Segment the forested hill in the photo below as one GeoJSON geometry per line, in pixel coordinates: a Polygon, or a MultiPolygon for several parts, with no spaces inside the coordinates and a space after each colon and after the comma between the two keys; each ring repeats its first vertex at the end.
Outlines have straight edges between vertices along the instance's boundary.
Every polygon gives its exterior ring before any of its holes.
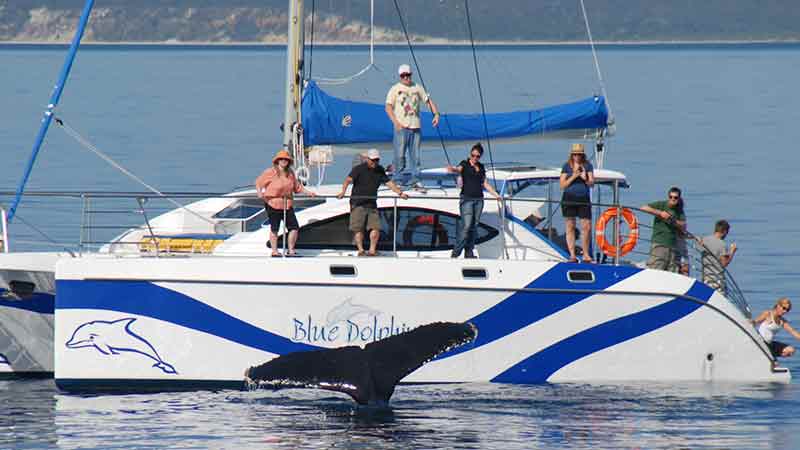
{"type": "MultiPolygon", "coordinates": [[[[602,41],[792,40],[800,40],[800,0],[585,0],[594,39],[602,41]]],[[[97,0],[85,40],[105,42],[129,41],[210,42],[280,42],[285,40],[287,0],[97,0]]],[[[469,5],[475,38],[479,41],[582,41],[587,38],[578,0],[471,0],[469,5]]],[[[376,34],[380,41],[402,41],[403,35],[395,4],[399,6],[410,33],[418,41],[467,40],[465,0],[387,0],[375,0],[376,34]]],[[[0,0],[0,41],[69,41],[84,0],[0,0]]],[[[369,34],[369,0],[305,0],[308,25],[313,5],[315,41],[342,42],[365,41],[369,34]]]]}

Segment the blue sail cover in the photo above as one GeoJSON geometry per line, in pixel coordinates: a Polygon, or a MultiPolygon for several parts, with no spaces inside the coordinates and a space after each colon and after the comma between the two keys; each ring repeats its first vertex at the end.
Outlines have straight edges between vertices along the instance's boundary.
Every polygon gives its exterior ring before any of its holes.
{"type": "MultiPolygon", "coordinates": [[[[393,136],[392,125],[386,115],[384,105],[343,100],[329,95],[320,89],[314,81],[308,81],[302,100],[302,116],[305,145],[348,145],[391,143],[393,136]]],[[[603,97],[592,97],[581,101],[534,110],[487,114],[486,117],[490,139],[510,139],[554,133],[574,131],[578,137],[607,127],[608,113],[603,97]]],[[[432,116],[431,112],[422,112],[422,142],[439,142],[439,135],[446,141],[477,141],[486,138],[482,114],[442,114],[437,131],[431,124],[432,116]]]]}

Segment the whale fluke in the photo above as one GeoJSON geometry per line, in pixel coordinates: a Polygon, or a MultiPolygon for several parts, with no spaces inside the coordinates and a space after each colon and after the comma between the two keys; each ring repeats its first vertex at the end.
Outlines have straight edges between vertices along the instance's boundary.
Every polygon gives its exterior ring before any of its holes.
{"type": "Polygon", "coordinates": [[[347,393],[359,404],[387,404],[400,380],[438,355],[453,348],[473,341],[477,336],[477,329],[472,323],[454,323],[436,322],[368,344],[363,348],[353,346],[285,354],[259,366],[251,367],[245,372],[246,384],[252,387],[269,389],[296,388],[315,388],[347,393]]]}

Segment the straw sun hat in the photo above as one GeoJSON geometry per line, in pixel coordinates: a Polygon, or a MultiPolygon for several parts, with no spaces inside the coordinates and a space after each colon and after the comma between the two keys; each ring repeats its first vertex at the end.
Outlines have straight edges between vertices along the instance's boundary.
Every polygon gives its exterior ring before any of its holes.
{"type": "Polygon", "coordinates": [[[281,150],[276,153],[276,154],[272,160],[273,164],[277,164],[278,160],[283,159],[287,159],[291,164],[293,161],[293,159],[289,152],[285,150],[281,150]]]}

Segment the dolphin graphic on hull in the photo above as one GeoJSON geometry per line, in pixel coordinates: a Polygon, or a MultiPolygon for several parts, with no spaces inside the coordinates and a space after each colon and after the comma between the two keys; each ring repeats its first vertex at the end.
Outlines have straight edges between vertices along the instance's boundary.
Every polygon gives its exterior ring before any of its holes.
{"type": "Polygon", "coordinates": [[[347,297],[343,302],[330,310],[326,315],[326,327],[330,327],[338,323],[355,318],[356,316],[363,315],[370,317],[381,315],[380,311],[368,307],[364,305],[356,304],[352,304],[352,297],[347,297]]]}
{"type": "Polygon", "coordinates": [[[157,368],[167,374],[177,374],[175,368],[170,364],[164,361],[153,346],[145,339],[132,330],[131,325],[138,319],[129,317],[111,321],[97,320],[85,323],[77,327],[70,338],[66,343],[66,347],[72,349],[92,347],[104,355],[118,355],[122,353],[136,353],[147,357],[156,362],[151,366],[157,368]]]}
{"type": "Polygon", "coordinates": [[[351,396],[360,405],[386,405],[398,382],[415,370],[442,353],[475,340],[479,331],[472,323],[458,323],[436,322],[368,344],[363,349],[357,346],[289,353],[275,358],[259,366],[251,367],[245,371],[245,385],[253,389],[314,388],[342,392],[351,396]]]}

